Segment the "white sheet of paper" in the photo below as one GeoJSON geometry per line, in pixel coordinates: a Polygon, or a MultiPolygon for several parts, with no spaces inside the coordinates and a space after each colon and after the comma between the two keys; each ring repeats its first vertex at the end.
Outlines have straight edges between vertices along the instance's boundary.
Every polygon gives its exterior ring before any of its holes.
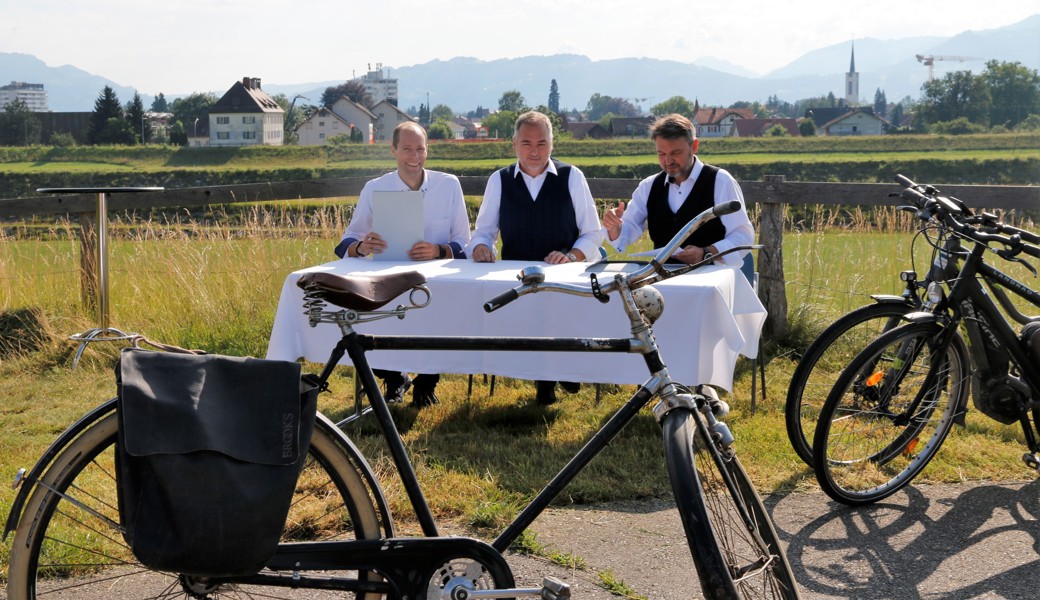
{"type": "Polygon", "coordinates": [[[372,230],[376,232],[387,242],[388,246],[382,253],[373,254],[373,260],[386,260],[401,261],[408,260],[407,252],[415,243],[423,240],[424,232],[423,205],[423,192],[419,191],[385,192],[375,191],[372,200],[372,230]]]}

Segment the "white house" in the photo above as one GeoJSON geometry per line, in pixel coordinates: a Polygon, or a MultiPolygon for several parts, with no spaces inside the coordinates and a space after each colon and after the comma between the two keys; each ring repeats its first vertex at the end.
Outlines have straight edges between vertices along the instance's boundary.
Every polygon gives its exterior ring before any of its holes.
{"type": "Polygon", "coordinates": [[[413,122],[416,120],[387,100],[383,100],[375,104],[372,108],[370,112],[374,114],[376,118],[374,129],[374,140],[377,142],[383,141],[387,142],[391,140],[393,130],[399,124],[405,122],[413,122]]]}
{"type": "Polygon", "coordinates": [[[349,135],[352,129],[356,128],[361,132],[363,142],[368,143],[373,142],[377,117],[369,110],[342,95],[331,107],[323,107],[313,113],[297,127],[298,144],[302,146],[311,145],[325,145],[330,138],[340,135],[349,135]]]}
{"type": "Polygon", "coordinates": [[[824,135],[835,136],[866,135],[883,135],[885,131],[885,122],[870,111],[855,109],[841,115],[826,123],[822,127],[824,135]]]}
{"type": "Polygon", "coordinates": [[[245,77],[241,82],[236,82],[209,111],[209,146],[283,145],[284,140],[284,111],[272,98],[261,89],[261,79],[245,77]]]}

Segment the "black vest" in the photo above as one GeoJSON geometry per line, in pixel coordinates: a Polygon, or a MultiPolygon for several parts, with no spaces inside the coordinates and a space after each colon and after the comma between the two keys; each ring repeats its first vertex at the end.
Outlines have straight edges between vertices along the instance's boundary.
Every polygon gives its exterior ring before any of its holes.
{"type": "Polygon", "coordinates": [[[536,200],[533,200],[522,176],[516,176],[516,163],[497,172],[501,179],[501,194],[499,224],[502,239],[501,258],[505,260],[541,261],[552,251],[568,252],[580,235],[568,184],[572,166],[553,160],[558,174],[548,172],[536,200]]]}
{"type": "MultiPolygon", "coordinates": [[[[713,207],[715,203],[714,192],[718,168],[705,163],[689,194],[677,213],[673,213],[668,202],[668,186],[663,183],[667,177],[666,171],[661,173],[653,180],[647,201],[647,215],[648,231],[655,248],[659,248],[667,244],[681,228],[703,211],[713,207]]],[[[703,225],[692,233],[684,242],[683,246],[707,247],[725,238],[726,231],[721,219],[716,218],[703,225]]]]}

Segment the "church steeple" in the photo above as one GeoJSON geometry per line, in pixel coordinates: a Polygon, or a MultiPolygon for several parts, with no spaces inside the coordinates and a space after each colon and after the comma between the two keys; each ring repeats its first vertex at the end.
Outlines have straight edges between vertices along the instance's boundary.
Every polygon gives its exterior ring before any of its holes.
{"type": "Polygon", "coordinates": [[[845,76],[845,102],[846,106],[856,106],[859,102],[859,75],[856,71],[855,64],[854,41],[852,47],[849,72],[845,76]]]}

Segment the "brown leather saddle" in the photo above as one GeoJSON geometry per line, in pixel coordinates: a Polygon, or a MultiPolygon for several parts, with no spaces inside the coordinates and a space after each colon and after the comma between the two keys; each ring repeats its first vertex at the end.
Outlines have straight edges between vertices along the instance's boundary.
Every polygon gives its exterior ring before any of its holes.
{"type": "Polygon", "coordinates": [[[326,272],[313,272],[302,275],[296,284],[310,294],[317,294],[327,302],[346,309],[362,311],[372,311],[380,308],[410,289],[426,283],[426,277],[417,271],[401,273],[365,276],[357,275],[342,275],[326,272]]]}

